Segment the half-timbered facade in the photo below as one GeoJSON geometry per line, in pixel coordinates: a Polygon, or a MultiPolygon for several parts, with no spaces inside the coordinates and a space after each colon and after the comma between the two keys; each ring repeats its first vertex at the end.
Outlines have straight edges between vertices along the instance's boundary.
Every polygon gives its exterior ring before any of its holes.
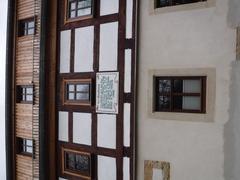
{"type": "Polygon", "coordinates": [[[239,46],[240,42],[239,19],[240,0],[39,0],[9,0],[8,19],[6,100],[7,180],[158,180],[226,180],[239,178],[239,89],[239,46]]]}
{"type": "Polygon", "coordinates": [[[10,51],[13,55],[9,58],[13,64],[8,71],[13,75],[9,79],[12,83],[9,87],[12,93],[8,97],[10,101],[8,119],[10,132],[8,159],[8,167],[12,174],[7,177],[11,179],[73,179],[126,180],[135,178],[135,117],[136,33],[136,13],[137,5],[136,0],[128,0],[124,1],[116,0],[111,1],[105,0],[68,0],[52,1],[18,0],[9,2],[12,12],[9,14],[13,28],[10,32],[12,36],[9,40],[12,44],[10,51]]]}

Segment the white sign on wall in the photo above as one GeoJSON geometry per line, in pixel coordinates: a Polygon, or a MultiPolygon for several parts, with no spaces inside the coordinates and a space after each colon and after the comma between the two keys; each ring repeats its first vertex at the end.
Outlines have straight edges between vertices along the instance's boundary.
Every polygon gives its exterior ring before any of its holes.
{"type": "Polygon", "coordinates": [[[118,91],[119,85],[119,73],[117,72],[106,72],[102,73],[97,73],[96,76],[96,112],[101,113],[107,113],[114,114],[118,114],[118,99],[119,95],[118,91]]]}

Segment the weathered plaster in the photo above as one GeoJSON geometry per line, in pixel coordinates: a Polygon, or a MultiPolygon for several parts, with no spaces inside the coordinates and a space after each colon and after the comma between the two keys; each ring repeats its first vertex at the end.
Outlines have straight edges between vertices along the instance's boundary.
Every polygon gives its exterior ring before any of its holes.
{"type": "Polygon", "coordinates": [[[230,93],[229,88],[230,84],[231,64],[236,58],[236,30],[229,28],[227,23],[228,1],[224,0],[216,0],[216,5],[212,7],[208,8],[195,9],[190,11],[179,11],[168,13],[161,13],[150,15],[149,10],[149,0],[140,0],[140,4],[139,55],[138,63],[139,67],[137,123],[138,150],[137,165],[137,180],[144,180],[144,161],[149,160],[166,161],[171,163],[171,180],[224,180],[224,124],[229,121],[229,113],[230,93]],[[148,72],[152,69],[210,68],[216,68],[216,94],[215,115],[211,123],[185,121],[167,120],[150,118],[148,114],[148,72]]]}
{"type": "Polygon", "coordinates": [[[238,0],[228,0],[229,2],[228,18],[228,23],[230,26],[235,28],[240,26],[240,1],[238,0]]]}
{"type": "Polygon", "coordinates": [[[239,96],[240,90],[240,63],[237,61],[232,63],[231,83],[230,92],[230,107],[229,109],[230,119],[226,124],[224,130],[224,149],[225,163],[224,168],[225,180],[239,180],[240,155],[240,102],[240,94],[239,96]]]}

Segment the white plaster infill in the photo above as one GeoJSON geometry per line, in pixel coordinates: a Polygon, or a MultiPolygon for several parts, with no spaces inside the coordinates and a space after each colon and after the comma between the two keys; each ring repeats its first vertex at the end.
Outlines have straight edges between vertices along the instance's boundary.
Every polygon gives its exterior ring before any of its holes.
{"type": "Polygon", "coordinates": [[[192,3],[179,5],[172,6],[168,6],[159,8],[156,8],[155,4],[156,0],[149,0],[149,11],[150,15],[155,15],[163,13],[173,12],[180,11],[184,11],[198,9],[213,7],[216,5],[216,0],[210,0],[199,2],[192,3]]]}
{"type": "Polygon", "coordinates": [[[148,91],[148,114],[149,118],[163,120],[177,120],[182,121],[203,122],[214,122],[215,112],[216,87],[216,69],[214,68],[180,68],[178,69],[165,69],[149,70],[148,76],[149,80],[148,91]],[[154,77],[157,76],[205,76],[207,77],[206,88],[206,113],[191,113],[163,112],[157,112],[153,111],[154,107],[154,94],[155,94],[153,89],[154,85],[154,77]]]}

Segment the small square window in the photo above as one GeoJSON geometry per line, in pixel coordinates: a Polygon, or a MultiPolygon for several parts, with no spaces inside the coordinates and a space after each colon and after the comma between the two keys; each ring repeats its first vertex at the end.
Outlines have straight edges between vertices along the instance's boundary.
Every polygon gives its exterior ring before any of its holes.
{"type": "Polygon", "coordinates": [[[20,138],[17,138],[17,146],[18,148],[17,153],[20,154],[26,155],[28,156],[32,156],[33,154],[33,150],[34,152],[33,147],[33,140],[20,138]]]}
{"type": "Polygon", "coordinates": [[[87,105],[91,105],[91,80],[89,79],[82,79],[80,80],[68,80],[64,81],[64,103],[67,104],[87,105]]]}
{"type": "Polygon", "coordinates": [[[155,8],[159,8],[169,6],[174,6],[178,5],[187,4],[199,2],[205,1],[207,0],[155,0],[155,8]]]}
{"type": "Polygon", "coordinates": [[[69,19],[73,19],[81,17],[85,17],[92,16],[93,12],[93,0],[66,0],[67,2],[67,18],[69,19]]]}
{"type": "Polygon", "coordinates": [[[206,89],[206,77],[154,77],[155,81],[155,107],[154,111],[159,112],[180,112],[205,113],[206,89]]]}
{"type": "Polygon", "coordinates": [[[66,174],[71,175],[75,177],[80,177],[90,179],[91,177],[91,160],[92,162],[91,154],[89,153],[72,150],[63,148],[62,151],[62,164],[63,164],[62,168],[63,174],[66,174]]]}
{"type": "Polygon", "coordinates": [[[17,86],[17,103],[32,103],[33,101],[33,86],[31,85],[27,85],[25,86],[17,86]]]}
{"type": "Polygon", "coordinates": [[[21,20],[19,22],[19,28],[18,33],[19,37],[24,36],[31,35],[35,34],[35,23],[34,18],[29,18],[31,19],[21,20]]]}

